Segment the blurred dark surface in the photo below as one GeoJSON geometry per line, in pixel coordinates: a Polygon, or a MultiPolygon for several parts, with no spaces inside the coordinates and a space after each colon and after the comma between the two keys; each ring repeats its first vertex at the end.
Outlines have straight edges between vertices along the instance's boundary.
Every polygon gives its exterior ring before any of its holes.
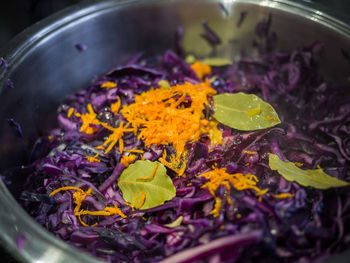
{"type": "MultiPolygon", "coordinates": [[[[11,0],[7,1],[1,1],[0,8],[0,48],[5,45],[17,34],[29,26],[51,14],[71,5],[88,0],[11,0]]],[[[350,0],[293,0],[295,1],[303,3],[310,6],[317,4],[324,8],[331,14],[348,23],[350,23],[350,0]]]]}
{"type": "Polygon", "coordinates": [[[0,8],[0,48],[8,43],[8,41],[23,30],[29,26],[53,13],[58,11],[64,8],[82,1],[83,0],[11,0],[9,1],[1,1],[0,8]]]}
{"type": "MultiPolygon", "coordinates": [[[[78,2],[82,0],[11,0],[7,1],[1,1],[0,8],[0,48],[7,45],[10,40],[16,35],[26,28],[51,14],[71,5],[78,3],[78,2]]],[[[2,248],[0,243],[0,262],[13,263],[18,263],[6,250],[2,248]]]]}
{"type": "MultiPolygon", "coordinates": [[[[84,1],[85,0],[11,0],[9,1],[1,1],[0,8],[0,49],[4,46],[8,45],[9,41],[16,35],[26,28],[51,14],[71,5],[84,1]]],[[[350,0],[301,0],[298,2],[302,2],[310,6],[317,4],[332,15],[345,22],[350,23],[350,0]]],[[[4,249],[2,249],[0,243],[0,252],[1,262],[14,263],[18,262],[10,256],[4,249]]]]}

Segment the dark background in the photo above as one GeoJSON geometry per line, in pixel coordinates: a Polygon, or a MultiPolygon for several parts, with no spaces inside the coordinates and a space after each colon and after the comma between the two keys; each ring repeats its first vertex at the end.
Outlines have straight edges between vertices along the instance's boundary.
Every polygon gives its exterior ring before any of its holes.
{"type": "MultiPolygon", "coordinates": [[[[10,39],[27,27],[53,13],[71,5],[87,0],[2,0],[0,6],[0,49],[7,44],[10,39]]],[[[325,11],[350,24],[350,0],[293,0],[309,5],[317,4],[319,6],[325,11]]]]}
{"type": "MultiPolygon", "coordinates": [[[[0,6],[0,49],[5,46],[9,45],[9,41],[16,35],[26,28],[51,14],[71,5],[88,0],[2,0],[0,6]]],[[[315,7],[330,14],[347,23],[350,24],[350,0],[294,0],[303,3],[312,7],[315,7]]],[[[7,253],[2,249],[0,243],[0,262],[13,263],[17,262],[7,253]]]]}

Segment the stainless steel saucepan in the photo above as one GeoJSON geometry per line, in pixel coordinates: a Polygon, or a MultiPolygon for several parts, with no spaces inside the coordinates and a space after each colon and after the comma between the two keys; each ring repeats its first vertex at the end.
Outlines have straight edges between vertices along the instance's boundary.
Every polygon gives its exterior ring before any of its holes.
{"type": "MultiPolygon", "coordinates": [[[[55,237],[34,221],[20,206],[16,201],[27,175],[14,170],[10,173],[5,172],[12,167],[18,167],[29,162],[29,148],[44,130],[55,127],[56,123],[55,113],[57,107],[67,95],[87,86],[93,78],[126,61],[139,52],[149,55],[156,54],[175,47],[175,33],[178,26],[182,26],[185,30],[183,42],[186,51],[193,54],[204,56],[210,53],[209,45],[199,36],[203,31],[201,22],[204,18],[223,40],[217,51],[222,56],[233,58],[243,51],[249,55],[255,55],[252,45],[255,35],[255,25],[272,14],[272,29],[277,35],[276,49],[282,51],[286,51],[311,44],[316,41],[323,41],[326,47],[320,59],[323,72],[331,80],[345,80],[349,75],[349,62],[344,59],[342,51],[350,50],[350,27],[334,18],[314,9],[286,0],[129,0],[110,1],[94,1],[78,5],[58,13],[34,25],[16,37],[0,54],[8,63],[8,68],[2,67],[0,72],[0,172],[6,178],[11,173],[11,184],[5,185],[0,179],[0,240],[17,259],[26,262],[76,263],[80,262],[90,263],[99,261],[82,253],[55,237]],[[23,138],[16,137],[6,121],[12,117],[22,125],[23,138]],[[241,26],[236,26],[242,12],[248,12],[241,26]],[[83,51],[76,48],[80,44],[86,45],[87,50],[83,51]],[[13,82],[14,88],[8,87],[9,80],[13,82]]],[[[348,262],[349,252],[328,261],[331,262],[348,262]]]]}

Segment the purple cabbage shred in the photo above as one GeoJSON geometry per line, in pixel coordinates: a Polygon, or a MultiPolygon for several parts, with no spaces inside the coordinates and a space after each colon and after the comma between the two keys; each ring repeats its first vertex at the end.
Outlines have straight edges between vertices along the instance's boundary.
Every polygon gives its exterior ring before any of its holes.
{"type": "MultiPolygon", "coordinates": [[[[124,120],[122,114],[113,114],[109,106],[119,97],[122,105],[133,103],[135,96],[153,87],[157,88],[160,80],[167,80],[172,86],[187,81],[197,83],[199,79],[189,65],[173,52],[168,51],[150,59],[137,56],[126,65],[112,70],[84,90],[70,96],[58,110],[58,127],[48,133],[50,138],[38,142],[31,154],[33,161],[25,188],[20,197],[22,205],[35,220],[64,241],[88,253],[109,262],[286,262],[318,262],[350,248],[350,188],[319,190],[287,181],[268,166],[268,153],[276,153],[284,160],[303,163],[305,169],[315,169],[319,164],[328,174],[350,182],[350,101],[349,84],[340,85],[325,81],[319,70],[316,55],[323,46],[321,42],[316,42],[312,47],[295,50],[289,53],[264,52],[257,58],[243,58],[226,67],[214,67],[209,77],[216,76],[216,80],[210,85],[220,94],[242,92],[255,94],[271,104],[276,110],[282,122],[279,126],[259,131],[241,132],[220,124],[218,128],[222,132],[224,144],[210,146],[208,136],[203,135],[199,141],[187,143],[188,162],[184,177],[176,177],[174,172],[167,170],[176,188],[176,197],[160,206],[145,210],[133,210],[125,204],[121,192],[116,183],[124,167],[118,147],[114,147],[107,155],[95,148],[104,141],[109,132],[103,128],[93,135],[80,133],[81,119],[74,115],[67,117],[68,108],[73,107],[76,112],[85,113],[87,104],[91,103],[99,119],[112,125],[124,120]],[[259,179],[258,186],[262,189],[269,188],[268,193],[259,198],[250,190],[238,191],[233,188],[228,192],[222,187],[215,193],[225,201],[228,194],[233,202],[223,202],[218,217],[210,215],[216,201],[206,189],[201,187],[206,181],[198,175],[210,170],[214,164],[226,168],[229,173],[252,173],[259,179]],[[100,210],[113,203],[117,204],[127,217],[82,215],[83,221],[90,225],[99,224],[92,227],[83,226],[74,214],[73,191],[62,191],[49,198],[50,193],[56,189],[73,185],[82,189],[92,188],[93,194],[84,200],[84,209],[100,210]],[[106,81],[115,82],[116,86],[109,89],[99,88],[106,81]],[[93,156],[98,153],[100,162],[87,162],[86,155],[93,156]],[[294,194],[292,198],[276,198],[272,196],[284,193],[294,194]],[[176,227],[166,226],[181,217],[183,221],[176,227]],[[244,151],[250,151],[255,153],[248,156],[244,151]]],[[[124,139],[126,149],[144,149],[143,158],[154,161],[160,158],[164,150],[175,152],[171,146],[154,146],[146,148],[143,141],[133,134],[124,139]]],[[[260,52],[263,44],[269,52],[271,46],[267,42],[274,39],[271,27],[272,20],[270,16],[256,27],[260,52]]],[[[201,36],[214,46],[222,42],[204,20],[203,25],[205,33],[201,36]]],[[[22,136],[21,127],[12,119],[8,119],[18,136],[22,136]]],[[[245,14],[241,15],[238,26],[243,22],[245,14]]],[[[177,33],[179,40],[183,33],[181,28],[177,33]]],[[[180,55],[184,50],[178,48],[180,55]]],[[[207,119],[212,118],[208,112],[207,119]]]]}

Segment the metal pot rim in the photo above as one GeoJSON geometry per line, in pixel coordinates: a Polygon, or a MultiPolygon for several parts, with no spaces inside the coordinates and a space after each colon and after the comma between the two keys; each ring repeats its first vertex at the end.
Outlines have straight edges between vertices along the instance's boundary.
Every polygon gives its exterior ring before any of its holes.
{"type": "MultiPolygon", "coordinates": [[[[39,42],[54,32],[71,24],[84,19],[88,19],[98,13],[111,10],[111,9],[137,5],[141,3],[146,4],[150,4],[158,2],[165,2],[168,0],[117,0],[105,0],[103,1],[94,0],[77,4],[56,13],[38,22],[25,30],[12,39],[3,49],[0,49],[0,54],[8,63],[9,69],[19,61],[22,56],[29,50],[39,42]]],[[[338,19],[320,10],[324,10],[321,5],[313,5],[316,7],[310,7],[300,3],[293,2],[290,0],[218,0],[218,3],[240,3],[257,5],[279,10],[296,15],[323,25],[347,37],[350,37],[350,26],[338,19]]],[[[3,76],[0,74],[0,83],[3,76]]],[[[200,2],[201,0],[192,0],[200,2]]],[[[325,10],[327,13],[331,10],[325,10]]],[[[174,1],[182,1],[180,0],[171,0],[174,1]]]]}
{"type": "MultiPolygon", "coordinates": [[[[41,262],[45,259],[51,262],[64,262],[69,259],[69,262],[77,262],[98,263],[100,261],[85,254],[55,237],[31,218],[27,213],[16,201],[6,187],[4,183],[0,179],[0,199],[7,201],[4,208],[1,208],[1,214],[6,217],[7,223],[7,229],[1,229],[0,234],[0,239],[9,251],[19,260],[25,262],[41,262]],[[21,232],[21,230],[30,229],[33,236],[28,237],[28,242],[40,242],[41,245],[46,245],[47,258],[41,257],[33,247],[25,247],[19,251],[16,245],[16,239],[21,232]],[[6,214],[6,210],[12,212],[12,215],[6,214]],[[8,226],[13,226],[12,231],[8,229],[8,226]],[[65,258],[60,258],[61,254],[65,254],[65,258]]],[[[0,54],[8,63],[8,68],[0,73],[0,93],[4,87],[4,83],[11,71],[32,48],[51,34],[72,24],[90,18],[100,13],[107,12],[113,9],[144,4],[150,4],[158,2],[165,2],[168,0],[121,0],[117,1],[113,0],[95,0],[88,2],[80,3],[56,13],[28,28],[14,38],[4,49],[0,50],[0,54]]],[[[350,26],[339,20],[325,13],[320,11],[319,7],[313,8],[287,0],[221,0],[222,4],[240,3],[257,5],[279,10],[296,15],[323,25],[342,35],[350,38],[350,26]]],[[[183,0],[171,0],[174,2],[183,0]]],[[[0,223],[5,221],[1,218],[0,223]]]]}

